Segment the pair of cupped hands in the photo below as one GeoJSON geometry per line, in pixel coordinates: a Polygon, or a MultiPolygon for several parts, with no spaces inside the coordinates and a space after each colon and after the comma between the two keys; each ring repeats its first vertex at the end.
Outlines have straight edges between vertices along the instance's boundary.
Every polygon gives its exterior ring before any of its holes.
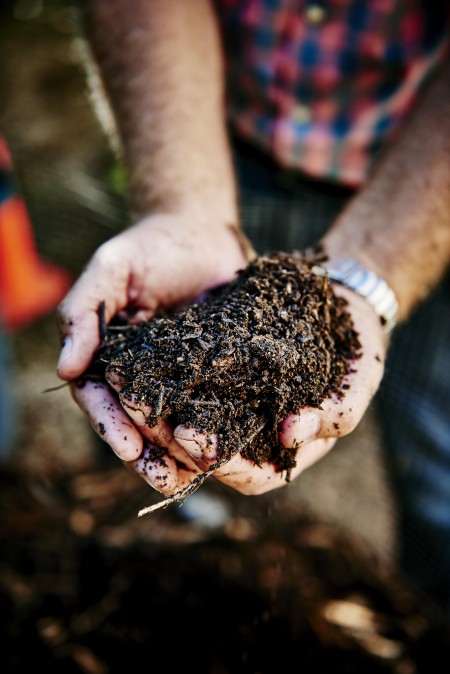
{"type": "MultiPolygon", "coordinates": [[[[183,426],[172,427],[166,420],[149,427],[147,421],[151,410],[122,395],[123,383],[119,377],[108,377],[108,381],[96,381],[84,376],[100,343],[98,307],[104,301],[106,323],[116,316],[133,315],[133,321],[148,320],[160,309],[181,308],[194,301],[206,290],[230,281],[249,263],[242,242],[232,227],[201,227],[178,215],[160,214],[147,217],[100,246],[56,311],[62,344],[57,370],[59,377],[69,382],[73,398],[89,419],[94,429],[129,469],[136,473],[159,492],[169,497],[185,488],[217,461],[219,448],[217,438],[183,426]]],[[[296,449],[296,465],[290,476],[291,480],[326,454],[334,445],[338,437],[350,433],[359,423],[380,383],[384,369],[385,344],[379,318],[365,300],[346,288],[335,286],[335,292],[344,296],[362,347],[361,356],[353,362],[345,381],[348,386],[344,397],[335,396],[324,400],[320,408],[303,408],[290,415],[280,424],[279,439],[282,446],[296,449]]],[[[258,466],[238,453],[212,473],[217,480],[246,495],[260,494],[286,484],[285,476],[268,463],[258,466]]]]}

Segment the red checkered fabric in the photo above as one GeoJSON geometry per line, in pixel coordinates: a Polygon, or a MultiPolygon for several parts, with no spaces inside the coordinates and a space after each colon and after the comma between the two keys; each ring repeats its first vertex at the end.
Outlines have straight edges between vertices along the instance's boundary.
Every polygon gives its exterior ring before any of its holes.
{"type": "Polygon", "coordinates": [[[385,143],[401,126],[421,91],[448,54],[450,39],[450,3],[436,0],[215,0],[225,45],[228,92],[228,115],[232,130],[269,153],[283,166],[300,169],[310,176],[357,187],[366,180],[374,160],[385,143]]]}

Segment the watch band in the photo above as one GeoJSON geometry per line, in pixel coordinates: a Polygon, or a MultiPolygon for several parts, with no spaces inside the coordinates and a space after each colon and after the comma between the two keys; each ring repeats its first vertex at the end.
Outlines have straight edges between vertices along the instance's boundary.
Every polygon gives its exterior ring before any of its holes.
{"type": "Polygon", "coordinates": [[[330,280],[343,285],[360,295],[370,304],[378,315],[385,332],[389,335],[396,325],[398,307],[398,303],[395,293],[385,280],[380,277],[374,272],[352,259],[337,257],[315,266],[312,269],[321,276],[327,275],[330,280]]]}

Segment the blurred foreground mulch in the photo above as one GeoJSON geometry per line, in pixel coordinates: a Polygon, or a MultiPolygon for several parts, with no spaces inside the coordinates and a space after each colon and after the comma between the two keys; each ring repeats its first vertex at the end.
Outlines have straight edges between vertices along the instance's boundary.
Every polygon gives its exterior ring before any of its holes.
{"type": "MultiPolygon", "coordinates": [[[[100,674],[122,673],[137,666],[153,671],[175,671],[193,667],[197,674],[273,673],[292,669],[304,673],[348,672],[412,674],[447,671],[450,648],[449,630],[433,607],[335,528],[287,510],[269,509],[265,497],[245,497],[237,515],[231,515],[222,526],[211,528],[186,518],[179,504],[138,519],[137,511],[159,496],[121,465],[102,468],[90,465],[39,478],[22,469],[3,469],[0,475],[0,544],[2,551],[0,567],[0,615],[3,637],[0,659],[1,672],[29,672],[37,665],[44,672],[100,674]]],[[[204,494],[216,498],[216,484],[203,485],[204,494]]]]}

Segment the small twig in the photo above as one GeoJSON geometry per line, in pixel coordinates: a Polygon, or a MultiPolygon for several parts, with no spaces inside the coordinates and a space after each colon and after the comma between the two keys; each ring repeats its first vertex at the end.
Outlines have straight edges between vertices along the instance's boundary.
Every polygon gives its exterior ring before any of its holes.
{"type": "Polygon", "coordinates": [[[43,390],[42,393],[46,393],[56,391],[61,389],[71,384],[70,380],[65,382],[57,386],[49,388],[43,390]]]}
{"type": "MultiPolygon", "coordinates": [[[[108,347],[114,346],[118,344],[122,343],[126,340],[125,339],[123,336],[119,336],[112,339],[111,338],[108,342],[108,347]]],[[[105,360],[104,362],[110,362],[105,360]]],[[[107,329],[110,330],[110,328],[107,329]]]]}
{"type": "Polygon", "coordinates": [[[209,470],[199,475],[185,487],[171,496],[151,506],[145,507],[138,512],[138,517],[148,514],[162,508],[166,508],[173,503],[184,500],[195,492],[212,473],[217,469],[219,464],[215,463],[209,470]]]}
{"type": "Polygon", "coordinates": [[[161,413],[163,408],[163,404],[165,392],[165,387],[163,386],[162,385],[159,391],[155,406],[153,412],[154,415],[159,416],[161,413]]]}
{"type": "Polygon", "coordinates": [[[121,332],[129,330],[132,330],[136,328],[136,326],[132,324],[128,325],[108,325],[107,331],[117,332],[121,332]]]}
{"type": "Polygon", "coordinates": [[[73,384],[78,382],[83,383],[87,381],[103,381],[104,383],[104,378],[99,375],[92,373],[88,374],[90,375],[80,378],[67,381],[58,386],[53,387],[49,388],[43,390],[42,393],[46,393],[56,391],[73,384]]]}

